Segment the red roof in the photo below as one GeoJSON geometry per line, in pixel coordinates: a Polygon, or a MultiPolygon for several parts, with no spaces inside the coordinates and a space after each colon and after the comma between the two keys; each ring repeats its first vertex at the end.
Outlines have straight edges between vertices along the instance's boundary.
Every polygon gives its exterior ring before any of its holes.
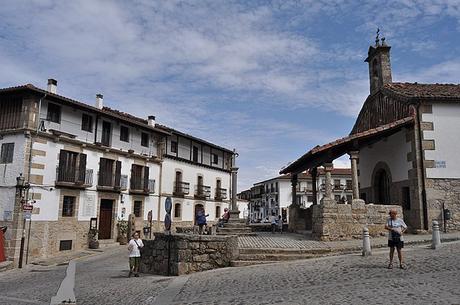
{"type": "Polygon", "coordinates": [[[389,83],[384,86],[382,90],[387,90],[401,97],[406,98],[438,99],[442,100],[447,99],[452,100],[450,99],[460,100],[460,84],[430,84],[408,83],[399,83],[395,82],[393,83],[389,83]]]}
{"type": "Polygon", "coordinates": [[[388,136],[398,131],[402,127],[413,123],[413,117],[409,117],[384,125],[358,133],[347,136],[321,146],[316,146],[294,162],[279,172],[283,174],[303,172],[304,170],[318,166],[326,162],[333,160],[350,151],[359,149],[360,146],[369,145],[370,141],[374,141],[381,136],[388,136]]]}

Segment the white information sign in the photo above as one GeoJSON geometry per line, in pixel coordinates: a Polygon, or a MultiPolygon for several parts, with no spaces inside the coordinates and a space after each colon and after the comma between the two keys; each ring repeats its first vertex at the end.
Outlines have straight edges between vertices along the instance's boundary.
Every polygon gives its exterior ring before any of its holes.
{"type": "Polygon", "coordinates": [[[95,197],[96,196],[87,194],[87,195],[82,198],[83,199],[82,206],[82,215],[80,216],[87,217],[96,217],[96,210],[95,197]]]}

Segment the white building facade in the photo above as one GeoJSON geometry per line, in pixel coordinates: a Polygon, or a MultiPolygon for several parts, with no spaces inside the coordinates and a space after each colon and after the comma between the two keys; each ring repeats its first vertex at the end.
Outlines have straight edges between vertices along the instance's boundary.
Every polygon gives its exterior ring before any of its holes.
{"type": "Polygon", "coordinates": [[[155,123],[155,117],[142,119],[103,106],[103,95],[97,95],[95,106],[82,103],[56,94],[57,84],[56,80],[49,80],[48,89],[43,90],[31,85],[0,89],[0,225],[8,228],[6,235],[6,251],[9,258],[16,261],[25,218],[27,256],[32,259],[52,256],[66,250],[78,250],[86,247],[90,222],[97,225],[99,239],[116,240],[118,236],[117,224],[120,219],[127,220],[130,214],[134,214],[136,231],[143,233],[143,228],[152,225],[153,230],[162,230],[165,213],[165,199],[171,196],[173,204],[172,217],[174,226],[185,226],[193,224],[197,209],[205,209],[210,222],[216,221],[228,206],[231,180],[230,170],[233,151],[155,123]],[[18,187],[17,177],[24,177],[25,187],[18,187]],[[30,215],[22,206],[33,207],[30,215]]]}
{"type": "MultiPolygon", "coordinates": [[[[292,202],[292,188],[290,175],[284,175],[278,177],[257,183],[248,191],[240,193],[240,197],[246,198],[249,202],[248,215],[250,222],[260,222],[268,219],[272,214],[281,215],[284,221],[288,221],[288,209],[292,202]]],[[[315,199],[313,193],[313,182],[310,173],[303,173],[299,175],[296,190],[297,203],[303,208],[308,208],[312,205],[319,202],[323,198],[325,189],[325,172],[320,168],[316,180],[317,198],[315,199]]],[[[334,199],[339,203],[351,203],[352,198],[351,177],[351,173],[350,169],[345,169],[337,168],[332,170],[331,174],[333,183],[332,186],[334,199]]]]}

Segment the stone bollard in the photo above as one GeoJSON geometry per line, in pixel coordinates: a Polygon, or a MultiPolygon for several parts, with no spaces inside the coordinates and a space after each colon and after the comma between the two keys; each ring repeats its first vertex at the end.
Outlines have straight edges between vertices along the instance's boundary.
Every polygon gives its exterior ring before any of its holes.
{"type": "Polygon", "coordinates": [[[364,227],[363,230],[363,247],[362,254],[363,256],[367,256],[371,255],[371,245],[370,240],[369,231],[367,227],[364,227]]]}
{"type": "Polygon", "coordinates": [[[431,248],[433,249],[437,249],[441,247],[441,242],[440,235],[439,226],[438,222],[434,220],[432,223],[432,244],[431,248]]]}

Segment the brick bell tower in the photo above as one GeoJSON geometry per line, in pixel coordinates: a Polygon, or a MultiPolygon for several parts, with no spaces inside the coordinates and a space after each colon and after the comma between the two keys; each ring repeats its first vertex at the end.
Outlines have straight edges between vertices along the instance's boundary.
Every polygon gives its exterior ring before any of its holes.
{"type": "Polygon", "coordinates": [[[391,66],[390,61],[390,51],[391,47],[386,44],[384,37],[379,40],[379,30],[378,28],[375,42],[375,46],[370,46],[368,52],[368,56],[364,61],[368,63],[369,67],[370,93],[372,95],[379,91],[385,84],[392,82],[391,66]]]}

